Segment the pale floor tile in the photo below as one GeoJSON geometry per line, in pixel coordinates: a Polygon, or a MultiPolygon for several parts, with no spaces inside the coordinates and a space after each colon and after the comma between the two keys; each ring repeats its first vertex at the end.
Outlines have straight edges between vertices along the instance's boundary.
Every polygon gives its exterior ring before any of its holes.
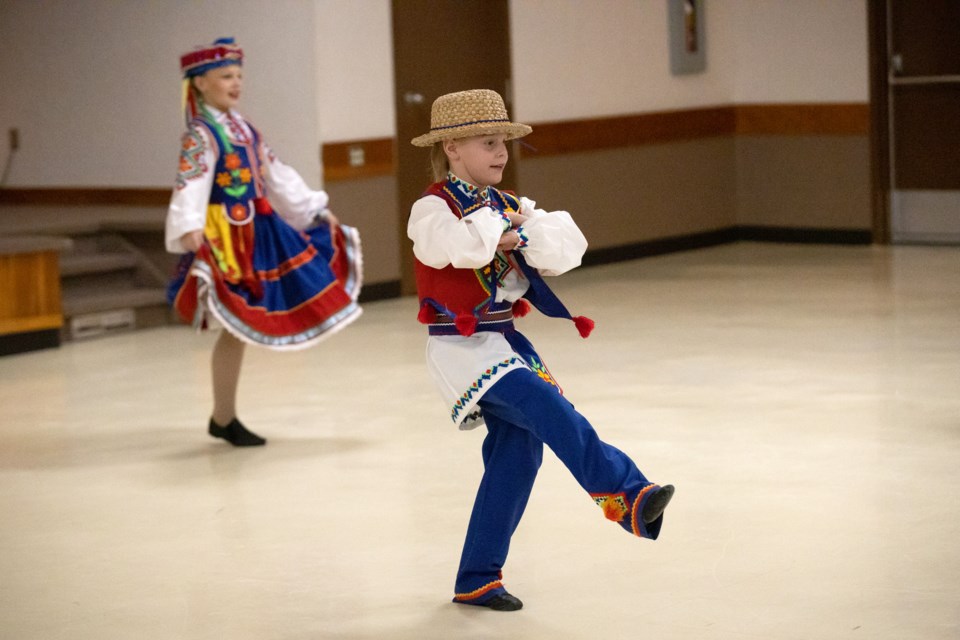
{"type": "Polygon", "coordinates": [[[430,386],[423,361],[424,336],[412,298],[369,304],[360,322],[315,349],[289,355],[249,349],[242,384],[241,418],[271,441],[263,450],[235,450],[204,435],[209,399],[208,364],[212,338],[179,326],[66,345],[57,350],[0,358],[0,638],[25,639],[517,639],[957,639],[960,630],[960,250],[943,248],[864,248],[740,244],[573,272],[555,284],[573,311],[596,319],[595,335],[582,341],[570,323],[529,316],[519,321],[576,404],[608,441],[629,453],[652,480],[678,486],[659,541],[637,540],[610,524],[549,452],[505,571],[505,584],[527,604],[519,613],[503,614],[449,603],[457,560],[479,474],[481,432],[456,432],[430,386]]]}

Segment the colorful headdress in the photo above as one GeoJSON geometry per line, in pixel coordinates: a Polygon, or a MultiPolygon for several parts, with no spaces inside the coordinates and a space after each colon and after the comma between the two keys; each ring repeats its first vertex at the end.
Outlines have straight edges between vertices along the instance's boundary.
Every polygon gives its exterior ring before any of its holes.
{"type": "Polygon", "coordinates": [[[181,56],[181,70],[185,79],[204,74],[209,70],[217,67],[231,65],[242,65],[243,51],[236,43],[234,38],[219,38],[211,45],[202,45],[197,47],[192,51],[181,56]]]}
{"type": "Polygon", "coordinates": [[[411,143],[416,146],[426,147],[442,140],[501,133],[506,134],[508,140],[528,135],[533,130],[530,126],[510,121],[503,100],[499,94],[491,90],[477,89],[441,95],[432,103],[430,132],[413,139],[411,143]]]}
{"type": "Polygon", "coordinates": [[[181,56],[180,60],[183,77],[182,88],[182,106],[187,124],[198,115],[203,106],[197,104],[197,97],[191,87],[191,78],[202,75],[213,68],[231,65],[242,65],[243,51],[236,43],[234,38],[219,38],[211,45],[199,45],[192,51],[181,56]]]}

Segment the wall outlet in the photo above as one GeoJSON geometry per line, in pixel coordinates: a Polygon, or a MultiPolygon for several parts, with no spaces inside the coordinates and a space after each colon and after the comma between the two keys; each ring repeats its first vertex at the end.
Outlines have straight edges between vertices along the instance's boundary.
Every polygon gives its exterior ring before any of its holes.
{"type": "Polygon", "coordinates": [[[357,167],[365,165],[365,153],[364,148],[360,145],[352,145],[348,148],[349,158],[349,163],[351,167],[357,167]]]}
{"type": "Polygon", "coordinates": [[[19,128],[9,128],[9,144],[10,150],[16,151],[15,150],[19,149],[19,128]]]}

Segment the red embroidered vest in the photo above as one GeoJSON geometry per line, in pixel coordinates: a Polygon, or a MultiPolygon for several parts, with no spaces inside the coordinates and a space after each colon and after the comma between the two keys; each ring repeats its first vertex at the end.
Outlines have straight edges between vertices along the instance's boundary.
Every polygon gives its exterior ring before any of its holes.
{"type": "MultiPolygon", "coordinates": [[[[477,323],[494,315],[503,316],[504,310],[510,308],[509,304],[495,305],[496,285],[495,261],[481,269],[457,268],[451,265],[438,269],[425,265],[415,257],[415,276],[421,309],[418,319],[425,324],[437,323],[439,317],[446,316],[455,322],[460,334],[469,335],[473,333],[477,323]]],[[[487,205],[471,201],[450,186],[447,180],[430,185],[423,195],[439,196],[448,204],[451,214],[461,219],[473,211],[487,205]]],[[[506,212],[518,212],[520,208],[519,200],[514,196],[489,187],[490,196],[496,206],[506,212]]]]}
{"type": "MultiPolygon", "coordinates": [[[[525,316],[531,307],[523,298],[515,303],[496,303],[496,258],[488,265],[480,269],[455,268],[451,265],[438,269],[425,265],[415,257],[415,276],[420,303],[419,322],[431,325],[431,333],[453,334],[439,329],[438,324],[454,324],[456,333],[466,336],[472,335],[478,328],[478,322],[492,330],[512,326],[512,318],[525,316]]],[[[593,328],[593,320],[580,316],[574,318],[547,286],[537,271],[527,265],[520,253],[514,257],[531,286],[524,295],[537,309],[549,316],[573,320],[582,337],[587,337],[593,328]]],[[[475,210],[488,205],[505,212],[520,212],[520,201],[515,195],[489,187],[489,201],[484,203],[472,201],[450,185],[449,180],[431,184],[423,194],[441,197],[448,205],[453,215],[460,219],[475,210]]]]}

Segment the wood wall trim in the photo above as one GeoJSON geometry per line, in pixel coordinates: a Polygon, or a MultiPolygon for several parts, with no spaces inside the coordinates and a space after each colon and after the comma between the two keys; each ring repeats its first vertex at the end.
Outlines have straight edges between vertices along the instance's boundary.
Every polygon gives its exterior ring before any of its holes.
{"type": "MultiPolygon", "coordinates": [[[[537,123],[532,124],[533,132],[520,141],[520,157],[538,157],[653,144],[685,141],[710,137],[734,135],[869,135],[872,109],[869,103],[792,103],[732,105],[599,118],[537,123]]],[[[326,181],[336,181],[381,176],[394,175],[394,138],[383,138],[323,144],[323,163],[326,181]],[[352,167],[349,163],[351,147],[362,149],[366,160],[364,166],[352,167]]]]}
{"type": "Polygon", "coordinates": [[[827,103],[823,104],[747,104],[734,106],[737,134],[754,135],[868,135],[870,131],[870,103],[827,103]]]}
{"type": "Polygon", "coordinates": [[[521,140],[522,156],[527,157],[545,156],[686,140],[733,134],[735,130],[735,113],[729,106],[712,108],[662,112],[592,119],[588,119],[532,124],[533,132],[521,140]]]}
{"type": "Polygon", "coordinates": [[[649,113],[607,118],[533,124],[533,132],[521,141],[522,157],[534,157],[671,142],[730,135],[867,135],[870,130],[870,105],[866,103],[757,104],[649,113]]]}
{"type": "Polygon", "coordinates": [[[168,206],[173,188],[116,188],[94,187],[52,187],[50,188],[0,188],[0,205],[61,205],[84,206],[116,205],[125,206],[168,206]]]}
{"type": "Polygon", "coordinates": [[[395,170],[394,163],[394,138],[380,138],[323,144],[322,150],[322,163],[325,181],[330,182],[393,175],[395,170]],[[363,155],[364,163],[355,167],[351,162],[351,156],[357,152],[363,155]]]}

